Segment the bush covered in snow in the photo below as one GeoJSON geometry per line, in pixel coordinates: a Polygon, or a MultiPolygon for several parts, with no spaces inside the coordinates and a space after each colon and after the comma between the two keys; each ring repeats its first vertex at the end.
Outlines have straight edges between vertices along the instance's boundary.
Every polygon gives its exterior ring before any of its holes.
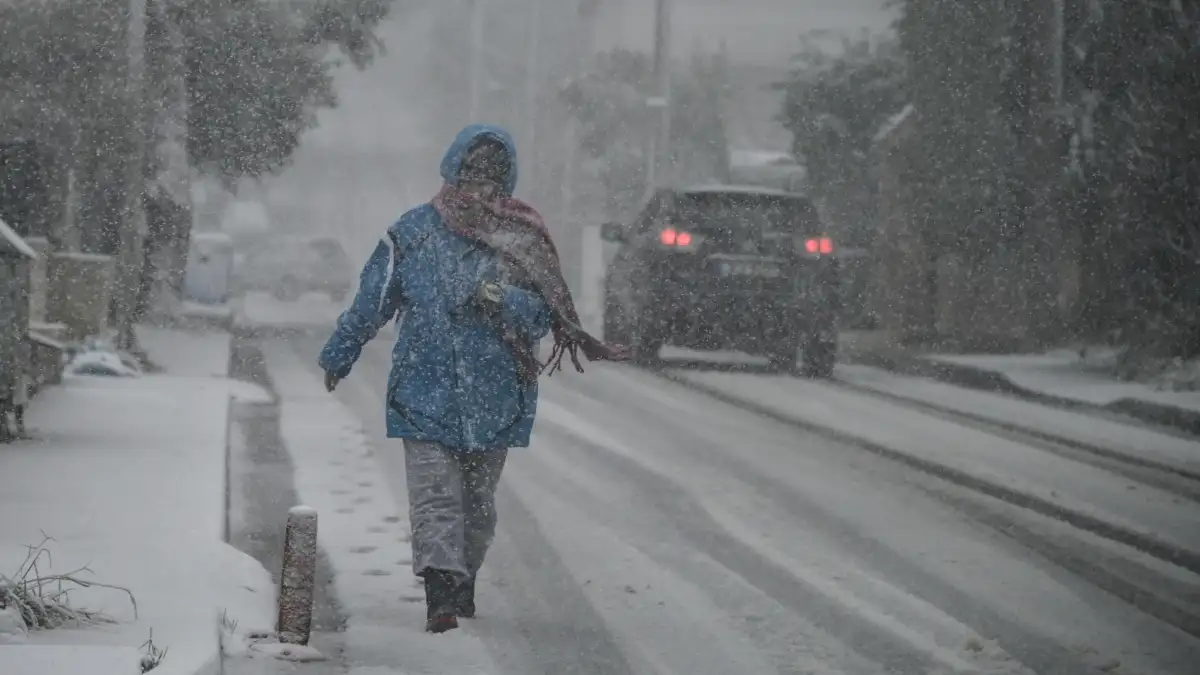
{"type": "Polygon", "coordinates": [[[111,340],[104,338],[93,338],[68,351],[67,358],[66,373],[74,375],[88,375],[126,377],[139,377],[142,373],[142,367],[137,358],[130,354],[116,350],[111,340]]]}

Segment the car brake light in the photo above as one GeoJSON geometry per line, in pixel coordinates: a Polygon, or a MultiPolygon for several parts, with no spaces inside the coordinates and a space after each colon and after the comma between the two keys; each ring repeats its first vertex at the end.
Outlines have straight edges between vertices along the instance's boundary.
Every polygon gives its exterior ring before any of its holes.
{"type": "Polygon", "coordinates": [[[805,250],[811,254],[832,254],[833,250],[833,243],[831,238],[827,237],[822,237],[818,238],[811,238],[805,241],[805,250]]]}
{"type": "Polygon", "coordinates": [[[669,246],[688,247],[692,245],[693,241],[693,235],[685,231],[679,231],[673,228],[666,228],[660,234],[660,242],[664,245],[669,246]]]}

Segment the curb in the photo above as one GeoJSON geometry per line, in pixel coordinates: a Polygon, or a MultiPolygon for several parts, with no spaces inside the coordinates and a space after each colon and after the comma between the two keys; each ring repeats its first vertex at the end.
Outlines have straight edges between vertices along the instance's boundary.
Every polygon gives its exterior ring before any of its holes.
{"type": "Polygon", "coordinates": [[[1139,399],[1125,398],[1106,404],[1098,404],[1046,394],[1018,385],[1004,374],[979,367],[936,361],[918,356],[895,353],[888,354],[863,352],[854,355],[855,362],[900,374],[930,379],[971,389],[1010,395],[1034,402],[1081,411],[1118,413],[1154,425],[1164,426],[1194,436],[1200,436],[1200,412],[1174,406],[1139,399]]]}
{"type": "Polygon", "coordinates": [[[1182,431],[1187,434],[1200,437],[1200,412],[1163,404],[1159,404],[1138,399],[1124,398],[1105,405],[1103,409],[1109,410],[1134,417],[1140,420],[1173,428],[1182,431]]]}

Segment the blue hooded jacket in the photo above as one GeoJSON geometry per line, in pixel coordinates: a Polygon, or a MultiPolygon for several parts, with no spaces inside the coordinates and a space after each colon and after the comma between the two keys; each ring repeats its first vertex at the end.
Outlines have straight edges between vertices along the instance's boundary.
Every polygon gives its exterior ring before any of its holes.
{"type": "MultiPolygon", "coordinates": [[[[359,288],[351,306],[339,316],[335,330],[319,355],[318,364],[327,372],[339,378],[347,377],[365,345],[395,316],[398,326],[388,384],[386,420],[388,437],[433,441],[460,450],[481,451],[528,446],[536,409],[537,383],[527,386],[519,380],[511,350],[471,303],[483,281],[497,282],[504,287],[501,318],[533,346],[550,331],[551,312],[539,294],[512,285],[516,278],[500,255],[448,230],[430,202],[407,212],[389,228],[362,270],[359,288]]],[[[462,130],[446,152],[440,173],[448,184],[456,184],[463,157],[476,140],[487,136],[504,144],[513,160],[502,191],[511,195],[517,183],[516,147],[508,131],[489,125],[471,125],[462,130]]]]}

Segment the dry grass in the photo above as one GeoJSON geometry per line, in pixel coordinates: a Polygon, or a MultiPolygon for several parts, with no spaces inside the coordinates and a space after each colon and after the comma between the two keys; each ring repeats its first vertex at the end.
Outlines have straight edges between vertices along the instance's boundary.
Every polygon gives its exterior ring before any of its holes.
{"type": "Polygon", "coordinates": [[[64,574],[43,574],[42,569],[52,567],[53,561],[48,545],[55,540],[42,532],[43,539],[37,546],[27,546],[27,555],[15,574],[10,577],[0,574],[0,608],[16,607],[28,630],[54,629],[67,625],[81,626],[116,622],[103,613],[72,606],[70,602],[70,591],[81,588],[105,588],[126,593],[133,607],[135,619],[138,611],[136,600],[129,589],[88,579],[83,576],[93,574],[86,565],[64,574]]]}

